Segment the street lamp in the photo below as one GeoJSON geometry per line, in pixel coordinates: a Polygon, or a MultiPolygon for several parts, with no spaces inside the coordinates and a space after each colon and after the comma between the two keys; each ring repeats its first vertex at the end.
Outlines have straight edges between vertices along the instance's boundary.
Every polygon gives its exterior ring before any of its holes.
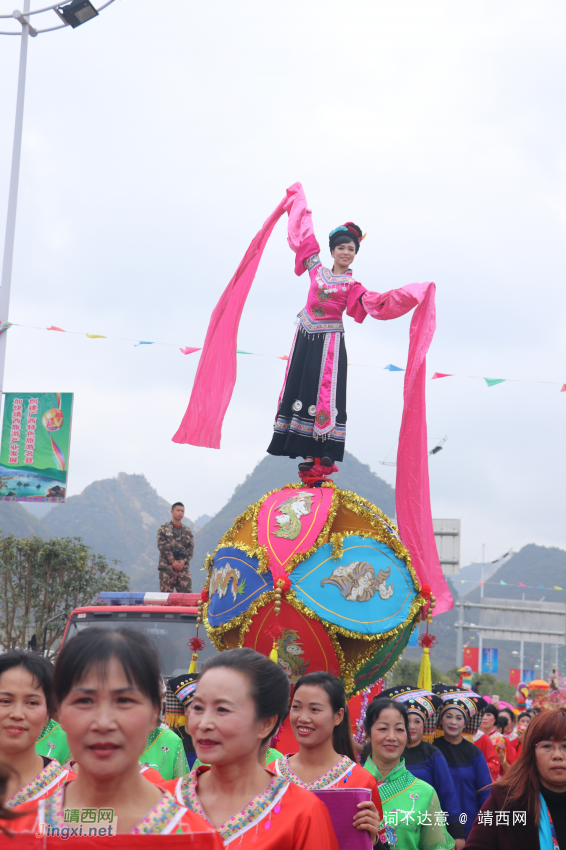
{"type": "Polygon", "coordinates": [[[57,6],[54,10],[65,23],[75,28],[86,22],[99,14],[98,12],[89,0],[72,0],[71,4],[67,6],[57,6]]]}
{"type": "MultiPolygon", "coordinates": [[[[24,6],[23,12],[17,10],[9,15],[0,15],[0,19],[18,21],[22,29],[10,31],[0,31],[0,35],[19,36],[21,40],[12,163],[10,181],[0,293],[0,329],[8,322],[10,293],[13,261],[22,136],[28,41],[29,36],[35,37],[41,34],[70,26],[74,28],[96,16],[115,0],[108,0],[97,9],[87,0],[72,0],[68,3],[60,3],[30,11],[30,0],[23,0],[24,6]],[[30,24],[29,17],[48,13],[56,12],[63,23],[40,30],[30,24]]],[[[7,334],[0,331],[0,393],[3,391],[7,334]]]]}

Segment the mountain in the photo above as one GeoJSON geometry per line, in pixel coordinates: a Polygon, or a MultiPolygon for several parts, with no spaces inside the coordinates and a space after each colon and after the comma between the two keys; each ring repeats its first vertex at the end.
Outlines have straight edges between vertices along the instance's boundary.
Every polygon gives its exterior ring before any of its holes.
{"type": "MultiPolygon", "coordinates": [[[[490,598],[545,601],[566,603],[566,551],[558,548],[528,544],[502,565],[484,584],[484,597],[490,598]],[[564,591],[550,589],[556,586],[563,587],[564,591]],[[521,583],[527,587],[511,586],[521,583]]],[[[455,666],[457,610],[453,609],[434,618],[430,631],[438,638],[438,645],[431,650],[431,659],[435,666],[446,671],[455,666]]],[[[518,656],[513,656],[512,651],[519,651],[519,641],[486,640],[483,647],[497,647],[499,651],[499,671],[496,677],[503,681],[508,681],[509,668],[519,668],[518,656]]],[[[524,669],[535,669],[535,677],[541,676],[541,670],[534,667],[541,662],[541,643],[524,643],[524,669]]],[[[555,645],[546,644],[544,652],[545,658],[545,678],[551,671],[551,663],[556,657],[555,645]]],[[[477,587],[459,598],[476,603],[480,602],[480,588],[477,587]]],[[[479,646],[477,632],[464,631],[464,643],[470,640],[470,646],[479,646]]],[[[404,657],[411,661],[421,657],[421,649],[408,648],[404,657]]],[[[562,646],[559,651],[562,667],[566,656],[562,646]]],[[[466,612],[466,619],[469,623],[473,616],[466,612]]]]}
{"type": "Polygon", "coordinates": [[[53,536],[41,520],[26,510],[20,503],[14,502],[6,502],[2,501],[0,504],[0,532],[4,537],[12,534],[18,538],[22,538],[35,535],[43,539],[49,539],[53,536]]]}
{"type": "MultiPolygon", "coordinates": [[[[202,568],[207,553],[212,553],[223,535],[237,518],[247,507],[269,491],[282,487],[289,483],[298,483],[297,462],[286,458],[267,455],[235,490],[231,498],[217,515],[210,520],[195,536],[195,552],[192,563],[193,590],[201,590],[204,584],[204,572],[202,568]]],[[[395,504],[394,489],[348,452],[345,452],[344,460],[334,478],[340,488],[353,491],[376,505],[390,517],[395,517],[395,504]]]]}
{"type": "MultiPolygon", "coordinates": [[[[120,568],[131,578],[131,590],[159,590],[157,567],[158,555],[156,544],[156,534],[159,526],[170,519],[170,503],[158,495],[143,475],[130,475],[120,472],[117,477],[93,482],[79,495],[69,497],[65,503],[57,506],[44,517],[42,524],[51,536],[79,536],[98,553],[103,555],[111,562],[115,559],[120,562],[120,568]]],[[[185,523],[195,531],[197,527],[185,517],[185,523]]]]}

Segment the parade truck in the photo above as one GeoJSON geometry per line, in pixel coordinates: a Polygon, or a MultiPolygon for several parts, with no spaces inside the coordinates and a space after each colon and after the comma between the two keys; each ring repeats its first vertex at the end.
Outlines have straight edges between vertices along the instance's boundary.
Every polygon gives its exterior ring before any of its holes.
{"type": "MultiPolygon", "coordinates": [[[[69,616],[61,643],[61,647],[80,632],[93,626],[112,629],[126,627],[140,631],[150,639],[159,654],[161,672],[164,680],[187,673],[192,658],[191,639],[196,637],[199,593],[121,592],[100,592],[97,604],[76,608],[69,616]]],[[[218,651],[208,638],[205,627],[201,623],[198,635],[204,642],[204,647],[198,654],[200,667],[205,659],[218,651]]]]}

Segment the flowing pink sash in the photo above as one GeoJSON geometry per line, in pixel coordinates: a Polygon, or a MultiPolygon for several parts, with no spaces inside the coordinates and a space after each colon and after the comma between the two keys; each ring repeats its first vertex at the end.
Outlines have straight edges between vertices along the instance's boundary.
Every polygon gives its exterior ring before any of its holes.
{"type": "MultiPolygon", "coordinates": [[[[236,272],[223,293],[211,316],[188,407],[178,430],[172,438],[174,442],[219,449],[220,445],[222,423],[231,398],[236,379],[237,365],[237,336],[240,318],[266,244],[276,223],[285,212],[289,212],[288,230],[291,247],[295,248],[303,237],[310,239],[303,222],[308,212],[304,192],[300,183],[296,183],[287,190],[285,196],[252,241],[236,272]]],[[[317,244],[313,253],[319,248],[317,244]]]]}
{"type": "Polygon", "coordinates": [[[454,603],[439,561],[432,524],[428,464],[425,385],[426,373],[426,356],[436,329],[435,283],[410,284],[383,294],[366,292],[361,301],[369,314],[380,321],[398,318],[416,306],[411,322],[408,360],[404,383],[404,403],[397,455],[396,500],[397,520],[402,541],[410,552],[413,566],[421,583],[431,587],[436,598],[435,616],[452,608],[454,603]]]}

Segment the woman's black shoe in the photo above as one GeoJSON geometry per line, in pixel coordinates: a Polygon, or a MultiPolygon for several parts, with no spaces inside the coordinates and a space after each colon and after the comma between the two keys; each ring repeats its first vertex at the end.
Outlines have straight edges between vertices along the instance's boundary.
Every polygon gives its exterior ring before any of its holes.
{"type": "Polygon", "coordinates": [[[314,465],[314,461],[304,461],[299,464],[298,468],[300,472],[305,472],[311,469],[314,465]]]}
{"type": "Polygon", "coordinates": [[[330,457],[326,456],[322,457],[320,461],[321,465],[330,467],[334,465],[333,461],[330,457]]]}

